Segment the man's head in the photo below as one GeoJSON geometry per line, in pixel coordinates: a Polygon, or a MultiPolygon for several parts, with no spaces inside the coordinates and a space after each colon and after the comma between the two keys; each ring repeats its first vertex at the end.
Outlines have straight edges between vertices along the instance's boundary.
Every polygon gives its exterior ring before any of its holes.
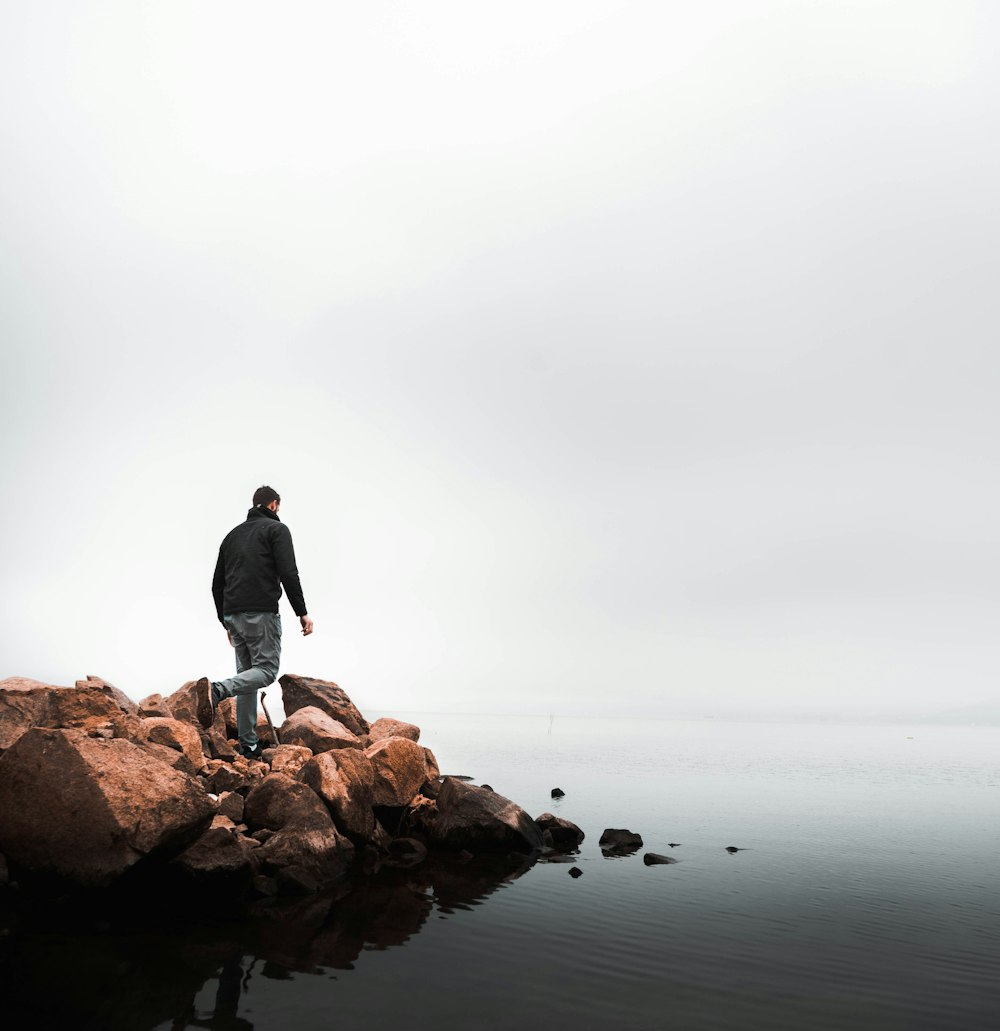
{"type": "Polygon", "coordinates": [[[269,486],[261,486],[254,492],[252,503],[254,507],[265,507],[275,512],[277,511],[281,501],[280,496],[274,489],[269,486]]]}

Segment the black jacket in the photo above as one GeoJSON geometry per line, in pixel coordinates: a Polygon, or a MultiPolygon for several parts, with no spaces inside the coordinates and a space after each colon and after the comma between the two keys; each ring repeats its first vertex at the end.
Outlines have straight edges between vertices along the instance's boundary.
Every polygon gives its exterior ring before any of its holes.
{"type": "Polygon", "coordinates": [[[230,531],[221,544],[212,589],[218,616],[221,622],[224,614],[243,612],[278,612],[278,603],[283,585],[295,614],[301,616],[307,613],[297,570],[290,531],[271,510],[263,506],[250,509],[246,520],[230,531]]]}

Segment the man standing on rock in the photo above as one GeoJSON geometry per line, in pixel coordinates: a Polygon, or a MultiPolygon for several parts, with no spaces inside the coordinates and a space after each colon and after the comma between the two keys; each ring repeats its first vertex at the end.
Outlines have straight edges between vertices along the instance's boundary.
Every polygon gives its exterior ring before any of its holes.
{"type": "Polygon", "coordinates": [[[281,634],[278,606],[282,585],[306,637],[313,632],[313,621],[308,617],[295,560],[290,530],[279,520],[280,495],[269,486],[262,486],[255,491],[246,520],[230,531],[221,544],[212,589],[217,613],[235,650],[237,676],[210,684],[211,698],[199,699],[200,706],[211,712],[222,699],[235,696],[240,752],[249,758],[261,758],[262,751],[256,734],[257,714],[257,692],[275,682],[279,666],[281,634]]]}

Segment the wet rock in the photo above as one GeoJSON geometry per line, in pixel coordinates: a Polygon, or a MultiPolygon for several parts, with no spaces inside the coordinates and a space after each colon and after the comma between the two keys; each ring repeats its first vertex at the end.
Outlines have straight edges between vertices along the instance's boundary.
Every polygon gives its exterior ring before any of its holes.
{"type": "Polygon", "coordinates": [[[240,894],[249,887],[253,873],[252,864],[249,851],[241,846],[231,820],[224,816],[216,816],[207,830],[171,863],[176,869],[191,879],[240,894]]]}
{"type": "Polygon", "coordinates": [[[302,768],[298,778],[321,798],[330,812],[338,829],[358,841],[369,841],[373,838],[375,821],[372,809],[374,803],[375,775],[371,760],[361,751],[354,749],[340,749],[315,755],[302,768]]]}
{"type": "Polygon", "coordinates": [[[177,771],[133,743],[122,739],[97,740],[75,731],[34,728],[26,732],[0,759],[0,849],[13,861],[31,871],[51,873],[86,886],[107,886],[145,856],[182,848],[208,827],[215,808],[197,780],[177,771]]]}
{"type": "Polygon", "coordinates": [[[420,728],[412,724],[383,716],[372,724],[368,733],[371,743],[390,737],[402,737],[418,743],[420,736],[420,728]]]}
{"type": "Polygon", "coordinates": [[[173,715],[168,704],[161,694],[154,693],[141,700],[138,705],[138,716],[145,717],[173,718],[173,715]]]}
{"type": "Polygon", "coordinates": [[[261,782],[246,799],[246,819],[250,827],[274,830],[258,851],[262,872],[274,877],[280,891],[295,894],[321,890],[346,876],[353,856],[353,847],[348,839],[337,832],[326,806],[308,786],[281,774],[272,774],[261,782]]]}
{"type": "Polygon", "coordinates": [[[543,846],[542,831],[526,812],[509,799],[480,787],[446,778],[436,801],[436,810],[420,812],[420,823],[430,843],[439,847],[456,850],[463,848],[475,851],[530,853],[540,851],[543,846]]]}
{"type": "Polygon", "coordinates": [[[551,790],[551,797],[555,799],[560,798],[565,796],[565,792],[557,787],[551,790]]]}
{"type": "Polygon", "coordinates": [[[644,845],[640,835],[625,829],[608,828],[603,832],[599,842],[602,852],[606,857],[632,854],[644,845]]]}
{"type": "Polygon", "coordinates": [[[205,764],[199,731],[190,724],[170,718],[154,717],[143,720],[143,727],[147,742],[164,745],[183,753],[197,770],[202,768],[205,764]]]}
{"type": "Polygon", "coordinates": [[[575,824],[570,821],[557,817],[550,813],[543,813],[535,821],[543,832],[543,840],[546,846],[559,850],[572,849],[577,849],[585,837],[584,832],[575,824]]]}
{"type": "Polygon", "coordinates": [[[570,876],[574,878],[580,878],[583,874],[583,870],[575,866],[568,871],[570,876]]]}
{"type": "Polygon", "coordinates": [[[648,866],[655,865],[669,865],[676,864],[679,860],[660,854],[648,852],[643,855],[643,863],[648,866]]]}
{"type": "Polygon", "coordinates": [[[304,707],[313,706],[321,710],[359,737],[368,733],[369,725],[345,692],[335,683],[298,675],[286,674],[279,678],[286,715],[290,715],[304,707]]]}
{"type": "Polygon", "coordinates": [[[294,744],[283,744],[265,749],[263,755],[264,760],[270,767],[272,773],[286,775],[294,778],[298,776],[305,765],[313,756],[313,752],[305,746],[294,744]]]}
{"type": "Polygon", "coordinates": [[[374,804],[384,806],[407,806],[428,779],[427,766],[423,747],[408,738],[391,737],[378,741],[365,750],[365,754],[371,761],[374,773],[374,804]]]}
{"type": "Polygon", "coordinates": [[[285,720],[280,730],[279,736],[283,745],[300,745],[310,749],[312,753],[316,754],[335,749],[349,748],[362,749],[362,743],[358,736],[341,723],[315,706],[307,706],[297,710],[285,720]]]}

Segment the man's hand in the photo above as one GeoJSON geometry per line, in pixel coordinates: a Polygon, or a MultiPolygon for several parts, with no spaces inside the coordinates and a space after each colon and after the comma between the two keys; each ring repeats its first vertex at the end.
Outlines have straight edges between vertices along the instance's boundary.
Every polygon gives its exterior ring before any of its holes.
{"type": "Polygon", "coordinates": [[[302,632],[303,636],[309,636],[313,631],[313,621],[306,615],[300,616],[300,623],[302,627],[302,632]]]}

